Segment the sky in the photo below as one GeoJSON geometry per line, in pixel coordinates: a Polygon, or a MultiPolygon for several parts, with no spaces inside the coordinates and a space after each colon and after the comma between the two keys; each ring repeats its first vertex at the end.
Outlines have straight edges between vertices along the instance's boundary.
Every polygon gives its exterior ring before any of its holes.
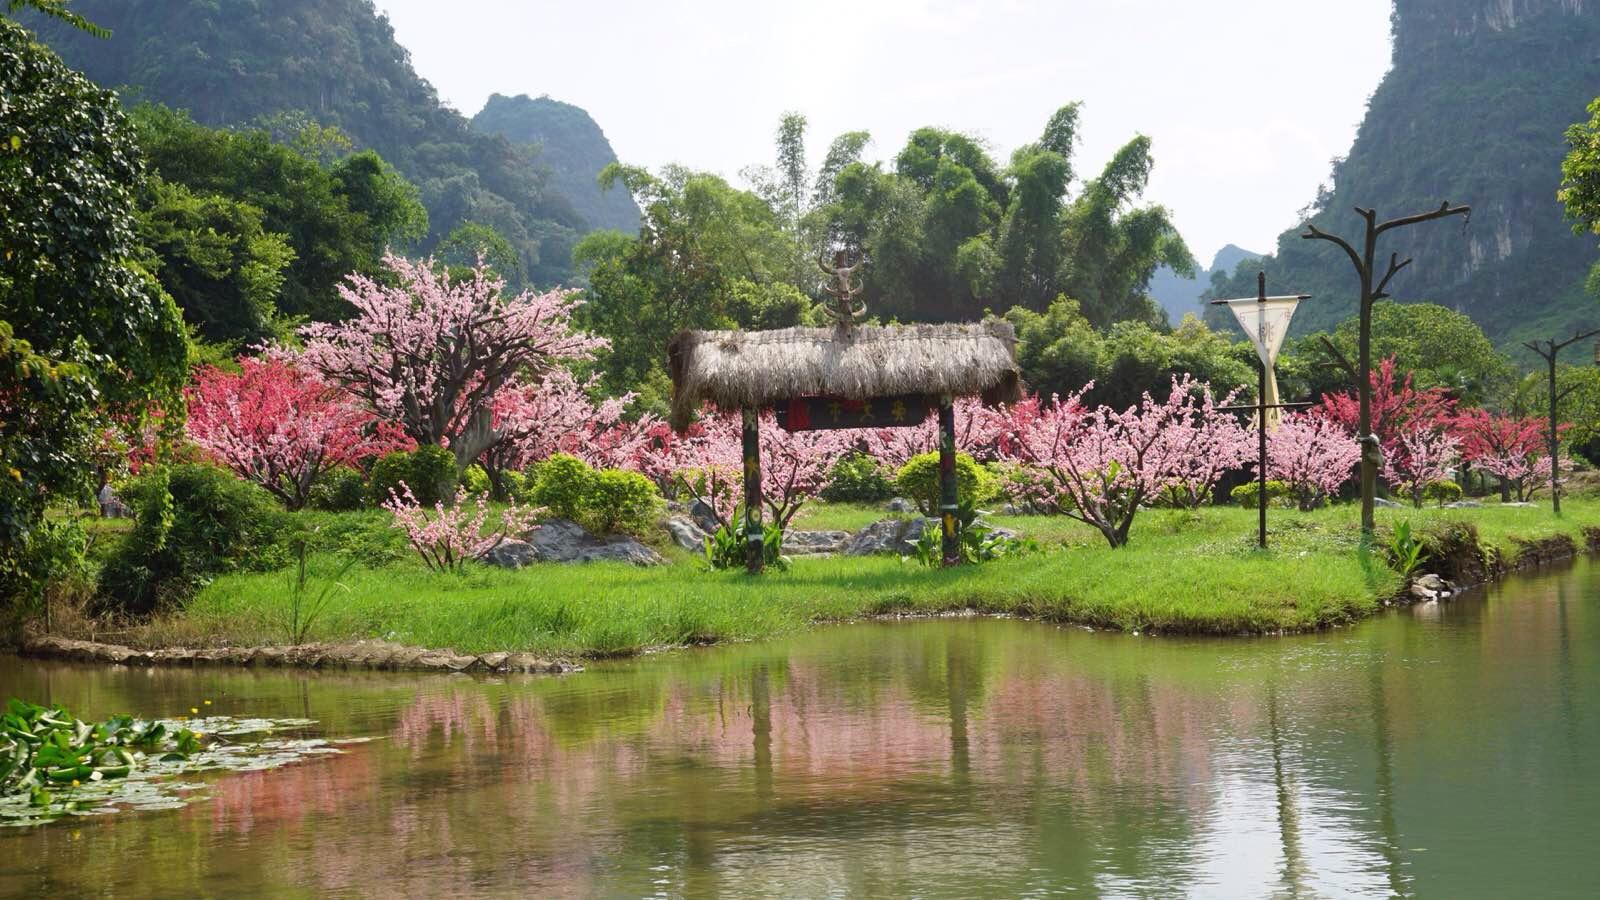
{"type": "Polygon", "coordinates": [[[871,158],[891,160],[913,129],[932,124],[984,139],[1002,164],[1016,147],[1036,139],[1053,110],[1070,101],[1083,101],[1076,172],[1091,178],[1119,147],[1140,132],[1152,138],[1155,166],[1145,199],[1165,205],[1202,266],[1227,242],[1265,253],[1327,179],[1331,160],[1347,152],[1371,94],[1389,66],[1389,0],[986,0],[827,0],[779,4],[748,0],[545,2],[538,0],[377,0],[419,71],[451,106],[471,117],[492,93],[546,95],[586,108],[602,128],[623,162],[655,168],[673,162],[734,179],[745,166],[772,163],[775,126],[786,110],[808,116],[808,160],[816,166],[834,135],[853,129],[872,132],[871,158]]]}

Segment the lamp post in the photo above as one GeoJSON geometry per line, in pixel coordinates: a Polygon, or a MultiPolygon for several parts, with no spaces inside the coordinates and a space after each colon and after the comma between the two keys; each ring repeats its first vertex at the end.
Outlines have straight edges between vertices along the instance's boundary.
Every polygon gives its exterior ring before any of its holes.
{"type": "MultiPolygon", "coordinates": [[[[1575,333],[1573,337],[1563,341],[1548,339],[1541,342],[1524,342],[1524,346],[1538,354],[1547,362],[1548,391],[1549,397],[1547,443],[1551,466],[1550,482],[1553,514],[1560,515],[1560,501],[1558,477],[1559,461],[1558,404],[1573,388],[1557,392],[1557,358],[1562,349],[1577,342],[1600,333],[1600,328],[1587,331],[1575,333]]],[[[1600,344],[1596,344],[1596,361],[1600,363],[1600,344]]]]}
{"type": "Polygon", "coordinates": [[[1254,410],[1257,418],[1258,444],[1258,546],[1264,549],[1267,545],[1267,455],[1268,415],[1282,409],[1310,406],[1306,402],[1286,403],[1276,402],[1276,386],[1273,367],[1295,310],[1301,301],[1309,299],[1309,295],[1300,294],[1269,297],[1266,293],[1264,272],[1258,272],[1258,293],[1257,297],[1228,300],[1212,300],[1213,305],[1227,305],[1256,348],[1260,367],[1257,397],[1254,406],[1220,407],[1224,411],[1254,410]]]}

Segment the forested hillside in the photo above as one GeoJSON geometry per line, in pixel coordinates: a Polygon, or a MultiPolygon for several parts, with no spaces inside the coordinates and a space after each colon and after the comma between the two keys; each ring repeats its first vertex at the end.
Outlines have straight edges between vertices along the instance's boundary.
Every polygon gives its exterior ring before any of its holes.
{"type": "Polygon", "coordinates": [[[538,160],[549,172],[548,188],[570,202],[589,228],[609,228],[631,233],[639,228],[639,212],[630,195],[624,190],[602,191],[596,180],[601,169],[618,159],[600,127],[584,109],[543,95],[535,99],[523,94],[512,98],[495,93],[471,122],[475,129],[502,137],[516,144],[538,147],[538,160]]]}
{"type": "MultiPolygon", "coordinates": [[[[372,148],[417,186],[431,223],[420,249],[429,249],[466,221],[490,226],[512,243],[531,282],[565,281],[571,270],[571,247],[579,236],[594,227],[579,211],[590,198],[575,203],[547,184],[547,172],[536,151],[474,128],[464,116],[442,104],[434,88],[414,71],[408,53],[369,0],[276,0],[269,4],[236,0],[78,0],[72,10],[113,32],[107,41],[38,17],[26,20],[67,62],[101,85],[133,87],[137,98],[187,110],[200,124],[293,124],[296,117],[339,127],[359,149],[372,148]]],[[[544,142],[563,173],[582,163],[574,156],[594,146],[593,173],[613,158],[590,141],[576,150],[544,142]]]]}
{"type": "MultiPolygon", "coordinates": [[[[1395,0],[1393,67],[1375,92],[1349,156],[1335,165],[1331,183],[1316,200],[1311,221],[1323,230],[1346,235],[1358,234],[1357,205],[1375,208],[1380,218],[1430,210],[1445,200],[1472,205],[1472,219],[1432,223],[1387,236],[1379,251],[1414,256],[1416,262],[1395,280],[1391,293],[1401,301],[1432,301],[1471,315],[1498,344],[1600,324],[1600,305],[1583,291],[1585,276],[1598,255],[1591,237],[1574,236],[1555,197],[1564,153],[1563,130],[1585,117],[1584,108],[1600,89],[1600,3],[1583,0],[1395,0]]],[[[1283,233],[1267,268],[1272,289],[1304,291],[1318,296],[1296,317],[1297,332],[1326,329],[1354,312],[1354,278],[1347,258],[1332,244],[1301,240],[1298,226],[1283,233]]],[[[1233,296],[1252,293],[1255,267],[1213,283],[1212,293],[1233,296]]],[[[1301,72],[1297,77],[1340,77],[1332,72],[1301,72]]]]}

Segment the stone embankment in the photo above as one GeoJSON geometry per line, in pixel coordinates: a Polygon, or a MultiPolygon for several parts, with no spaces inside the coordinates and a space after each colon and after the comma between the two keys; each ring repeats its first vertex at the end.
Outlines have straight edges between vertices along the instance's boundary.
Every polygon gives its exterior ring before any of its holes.
{"type": "Polygon", "coordinates": [[[526,653],[493,652],[474,655],[441,650],[407,647],[385,641],[366,641],[288,646],[143,650],[123,646],[44,635],[25,638],[19,649],[20,655],[132,666],[197,666],[208,665],[269,668],[276,667],[484,673],[563,673],[581,671],[582,667],[566,661],[545,659],[526,653]]]}

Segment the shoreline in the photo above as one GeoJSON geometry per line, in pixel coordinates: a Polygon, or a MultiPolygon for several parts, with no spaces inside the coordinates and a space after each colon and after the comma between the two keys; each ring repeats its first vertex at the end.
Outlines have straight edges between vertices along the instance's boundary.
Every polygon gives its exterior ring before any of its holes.
{"type": "MultiPolygon", "coordinates": [[[[148,649],[54,635],[25,635],[13,649],[18,657],[139,667],[226,667],[252,669],[355,670],[447,674],[575,674],[585,670],[579,659],[637,658],[662,652],[740,642],[726,639],[642,647],[629,652],[550,657],[516,650],[461,654],[451,648],[423,648],[374,639],[290,645],[197,648],[171,647],[148,649]]],[[[1474,542],[1449,545],[1390,597],[1377,599],[1380,612],[1453,599],[1469,590],[1487,587],[1520,573],[1600,554],[1600,526],[1582,526],[1583,546],[1564,533],[1518,543],[1519,551],[1509,559],[1497,547],[1474,542]],[[1418,597],[1410,588],[1425,574],[1445,578],[1450,590],[1437,598],[1418,597]]],[[[963,617],[1001,617],[1134,635],[1237,637],[1285,637],[1316,632],[1367,619],[1324,622],[1312,627],[1238,632],[1231,635],[1197,629],[1125,629],[1059,615],[987,609],[970,604],[939,609],[884,611],[812,620],[807,628],[841,624],[963,617]]]]}

